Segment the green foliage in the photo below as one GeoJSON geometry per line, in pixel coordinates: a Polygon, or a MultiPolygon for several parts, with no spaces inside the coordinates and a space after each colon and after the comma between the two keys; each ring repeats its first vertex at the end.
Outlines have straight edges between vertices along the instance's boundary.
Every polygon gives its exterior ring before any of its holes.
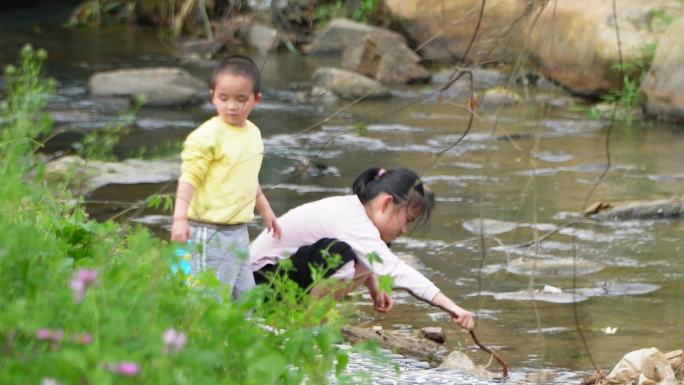
{"type": "Polygon", "coordinates": [[[314,12],[314,22],[317,24],[321,24],[326,22],[333,18],[345,16],[360,22],[371,23],[374,14],[378,7],[380,0],[360,0],[354,9],[350,9],[346,1],[335,0],[333,1],[325,1],[318,3],[314,12]]]}
{"type": "Polygon", "coordinates": [[[134,19],[135,15],[135,7],[137,0],[86,0],[76,7],[72,13],[67,23],[68,27],[81,26],[99,27],[104,24],[114,24],[128,22],[134,19]]]}
{"type": "Polygon", "coordinates": [[[109,161],[114,161],[116,158],[113,153],[114,148],[119,142],[122,135],[126,135],[130,130],[129,126],[135,121],[135,116],[144,103],[144,98],[137,98],[129,110],[117,118],[115,122],[104,127],[101,131],[95,130],[85,135],[82,142],[78,143],[77,149],[77,153],[82,159],[109,161]]]}
{"type": "Polygon", "coordinates": [[[336,17],[340,16],[344,14],[344,1],[339,1],[323,2],[317,5],[314,11],[313,19],[316,24],[322,24],[327,22],[336,17]]]}
{"type": "Polygon", "coordinates": [[[165,212],[171,212],[173,208],[174,200],[174,194],[155,194],[148,197],[147,202],[147,208],[160,209],[165,212]]]}
{"type": "Polygon", "coordinates": [[[378,6],[380,0],[361,0],[357,8],[352,16],[353,19],[358,21],[365,22],[370,22],[378,6]]]}
{"type": "MultiPolygon", "coordinates": [[[[629,125],[641,115],[641,109],[644,100],[640,90],[640,86],[648,71],[653,61],[655,53],[656,44],[646,44],[642,49],[642,55],[634,60],[614,65],[612,70],[623,72],[623,85],[621,89],[616,91],[611,92],[602,96],[602,101],[616,108],[616,118],[623,121],[629,125]]],[[[596,108],[592,108],[589,112],[590,117],[596,119],[604,117],[604,114],[596,108]]]]}
{"type": "Polygon", "coordinates": [[[674,22],[675,18],[667,9],[655,9],[650,11],[648,27],[651,32],[661,30],[661,31],[670,26],[674,22]]]}
{"type": "MultiPolygon", "coordinates": [[[[90,220],[79,204],[66,205],[55,198],[44,182],[33,152],[37,146],[33,138],[51,127],[41,119],[41,109],[53,85],[40,78],[43,53],[29,48],[22,50],[22,63],[7,72],[7,91],[0,118],[0,179],[0,277],[0,338],[3,348],[0,358],[0,384],[38,384],[43,383],[78,384],[324,384],[331,372],[343,373],[348,358],[346,352],[336,348],[346,310],[329,296],[316,301],[286,278],[275,279],[273,288],[262,286],[246,294],[240,303],[231,302],[229,289],[219,286],[212,272],[199,273],[191,286],[184,275],[171,273],[173,246],[154,237],[142,227],[131,227],[110,222],[100,223],[90,220]]],[[[153,200],[161,206],[165,198],[159,197],[153,200]]]]}
{"type": "Polygon", "coordinates": [[[133,153],[129,157],[141,159],[164,159],[173,156],[177,156],[182,150],[182,140],[169,140],[153,146],[141,146],[133,153]]]}

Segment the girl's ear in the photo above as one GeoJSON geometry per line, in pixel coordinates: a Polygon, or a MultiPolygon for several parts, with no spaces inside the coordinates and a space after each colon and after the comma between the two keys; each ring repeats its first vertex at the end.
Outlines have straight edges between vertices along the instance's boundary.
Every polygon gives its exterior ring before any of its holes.
{"type": "Polygon", "coordinates": [[[381,212],[385,212],[386,210],[390,209],[391,205],[393,202],[393,198],[391,195],[387,194],[381,198],[380,204],[381,212]]]}
{"type": "Polygon", "coordinates": [[[261,101],[262,95],[259,91],[258,93],[256,93],[254,97],[255,103],[259,103],[261,101]]]}

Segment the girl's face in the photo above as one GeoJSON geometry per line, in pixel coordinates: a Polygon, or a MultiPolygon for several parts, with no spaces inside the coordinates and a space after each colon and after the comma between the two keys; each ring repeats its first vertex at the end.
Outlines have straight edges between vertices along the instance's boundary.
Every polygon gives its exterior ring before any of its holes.
{"type": "Polygon", "coordinates": [[[395,205],[391,196],[387,195],[375,206],[375,214],[371,215],[371,219],[378,229],[382,240],[387,243],[392,242],[401,235],[406,233],[410,224],[420,215],[420,206],[401,204],[395,205]]]}

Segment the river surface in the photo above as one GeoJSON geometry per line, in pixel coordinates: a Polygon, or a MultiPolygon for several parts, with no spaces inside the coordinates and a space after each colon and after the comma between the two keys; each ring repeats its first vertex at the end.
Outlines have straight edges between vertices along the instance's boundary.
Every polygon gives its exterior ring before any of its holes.
{"type": "MultiPolygon", "coordinates": [[[[264,99],[251,118],[262,130],[266,151],[260,180],[276,213],[282,213],[297,205],[331,195],[347,193],[355,176],[367,166],[408,166],[418,171],[436,193],[437,204],[429,231],[413,233],[397,241],[393,247],[462,306],[477,313],[479,339],[498,348],[516,373],[541,371],[576,372],[591,370],[593,361],[601,368],[609,368],[629,351],[654,346],[664,352],[681,348],[684,332],[681,323],[684,306],[683,220],[671,220],[595,223],[588,222],[561,229],[538,247],[511,247],[544,235],[574,218],[607,165],[606,143],[609,121],[589,119],[585,104],[546,82],[526,89],[513,85],[527,100],[516,107],[499,108],[482,106],[466,139],[440,156],[435,156],[463,135],[468,120],[463,97],[435,97],[429,93],[439,85],[424,85],[396,89],[394,98],[383,101],[362,101],[336,114],[347,102],[325,106],[296,102],[292,84],[308,80],[317,66],[335,64],[335,59],[317,59],[285,53],[253,56],[258,63],[265,63],[263,77],[264,99]],[[572,278],[572,270],[527,275],[507,267],[507,263],[521,257],[548,259],[572,257],[600,265],[595,271],[572,278]],[[546,292],[576,288],[594,289],[586,300],[575,304],[525,300],[507,294],[530,288],[540,290],[547,286],[546,292]],[[294,171],[303,158],[325,167],[318,172],[298,173],[294,171]],[[480,237],[476,218],[500,221],[485,227],[489,235],[480,237]],[[578,322],[585,338],[586,348],[577,331],[578,322]]],[[[108,125],[126,108],[111,102],[91,99],[87,90],[87,78],[96,71],[157,65],[181,66],[207,80],[212,63],[187,62],[172,54],[172,45],[156,31],[126,27],[109,27],[99,30],[67,29],[58,25],[68,14],[62,7],[35,13],[24,11],[0,15],[0,64],[15,63],[19,49],[26,41],[49,51],[48,73],[58,81],[58,94],[50,106],[56,127],[66,131],[49,144],[48,151],[67,150],[82,133],[108,125]]],[[[653,200],[683,194],[684,130],[679,126],[649,121],[631,124],[615,123],[610,138],[610,169],[589,201],[653,200]]],[[[142,108],[132,129],[115,149],[117,155],[173,156],[184,136],[213,113],[209,103],[197,107],[175,108],[142,108]]],[[[396,330],[438,325],[445,328],[450,347],[466,349],[473,358],[485,362],[465,333],[458,332],[444,314],[401,293],[395,293],[396,309],[388,315],[373,314],[367,300],[361,299],[358,322],[396,330]]],[[[96,191],[90,199],[134,202],[156,192],[173,192],[173,184],[133,186],[109,186],[96,191]]],[[[116,204],[89,208],[98,219],[117,213],[116,204]]],[[[256,233],[261,225],[256,220],[250,231],[256,233]]]]}

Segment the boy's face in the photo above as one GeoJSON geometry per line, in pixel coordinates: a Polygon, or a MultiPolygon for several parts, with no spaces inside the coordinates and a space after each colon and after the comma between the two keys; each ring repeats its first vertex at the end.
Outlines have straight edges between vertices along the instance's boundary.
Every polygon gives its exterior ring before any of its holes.
{"type": "Polygon", "coordinates": [[[234,126],[243,127],[252,110],[260,101],[262,95],[253,93],[253,82],[246,76],[224,73],[217,76],[215,84],[215,88],[211,91],[212,103],[216,108],[217,113],[223,121],[234,126]]]}

